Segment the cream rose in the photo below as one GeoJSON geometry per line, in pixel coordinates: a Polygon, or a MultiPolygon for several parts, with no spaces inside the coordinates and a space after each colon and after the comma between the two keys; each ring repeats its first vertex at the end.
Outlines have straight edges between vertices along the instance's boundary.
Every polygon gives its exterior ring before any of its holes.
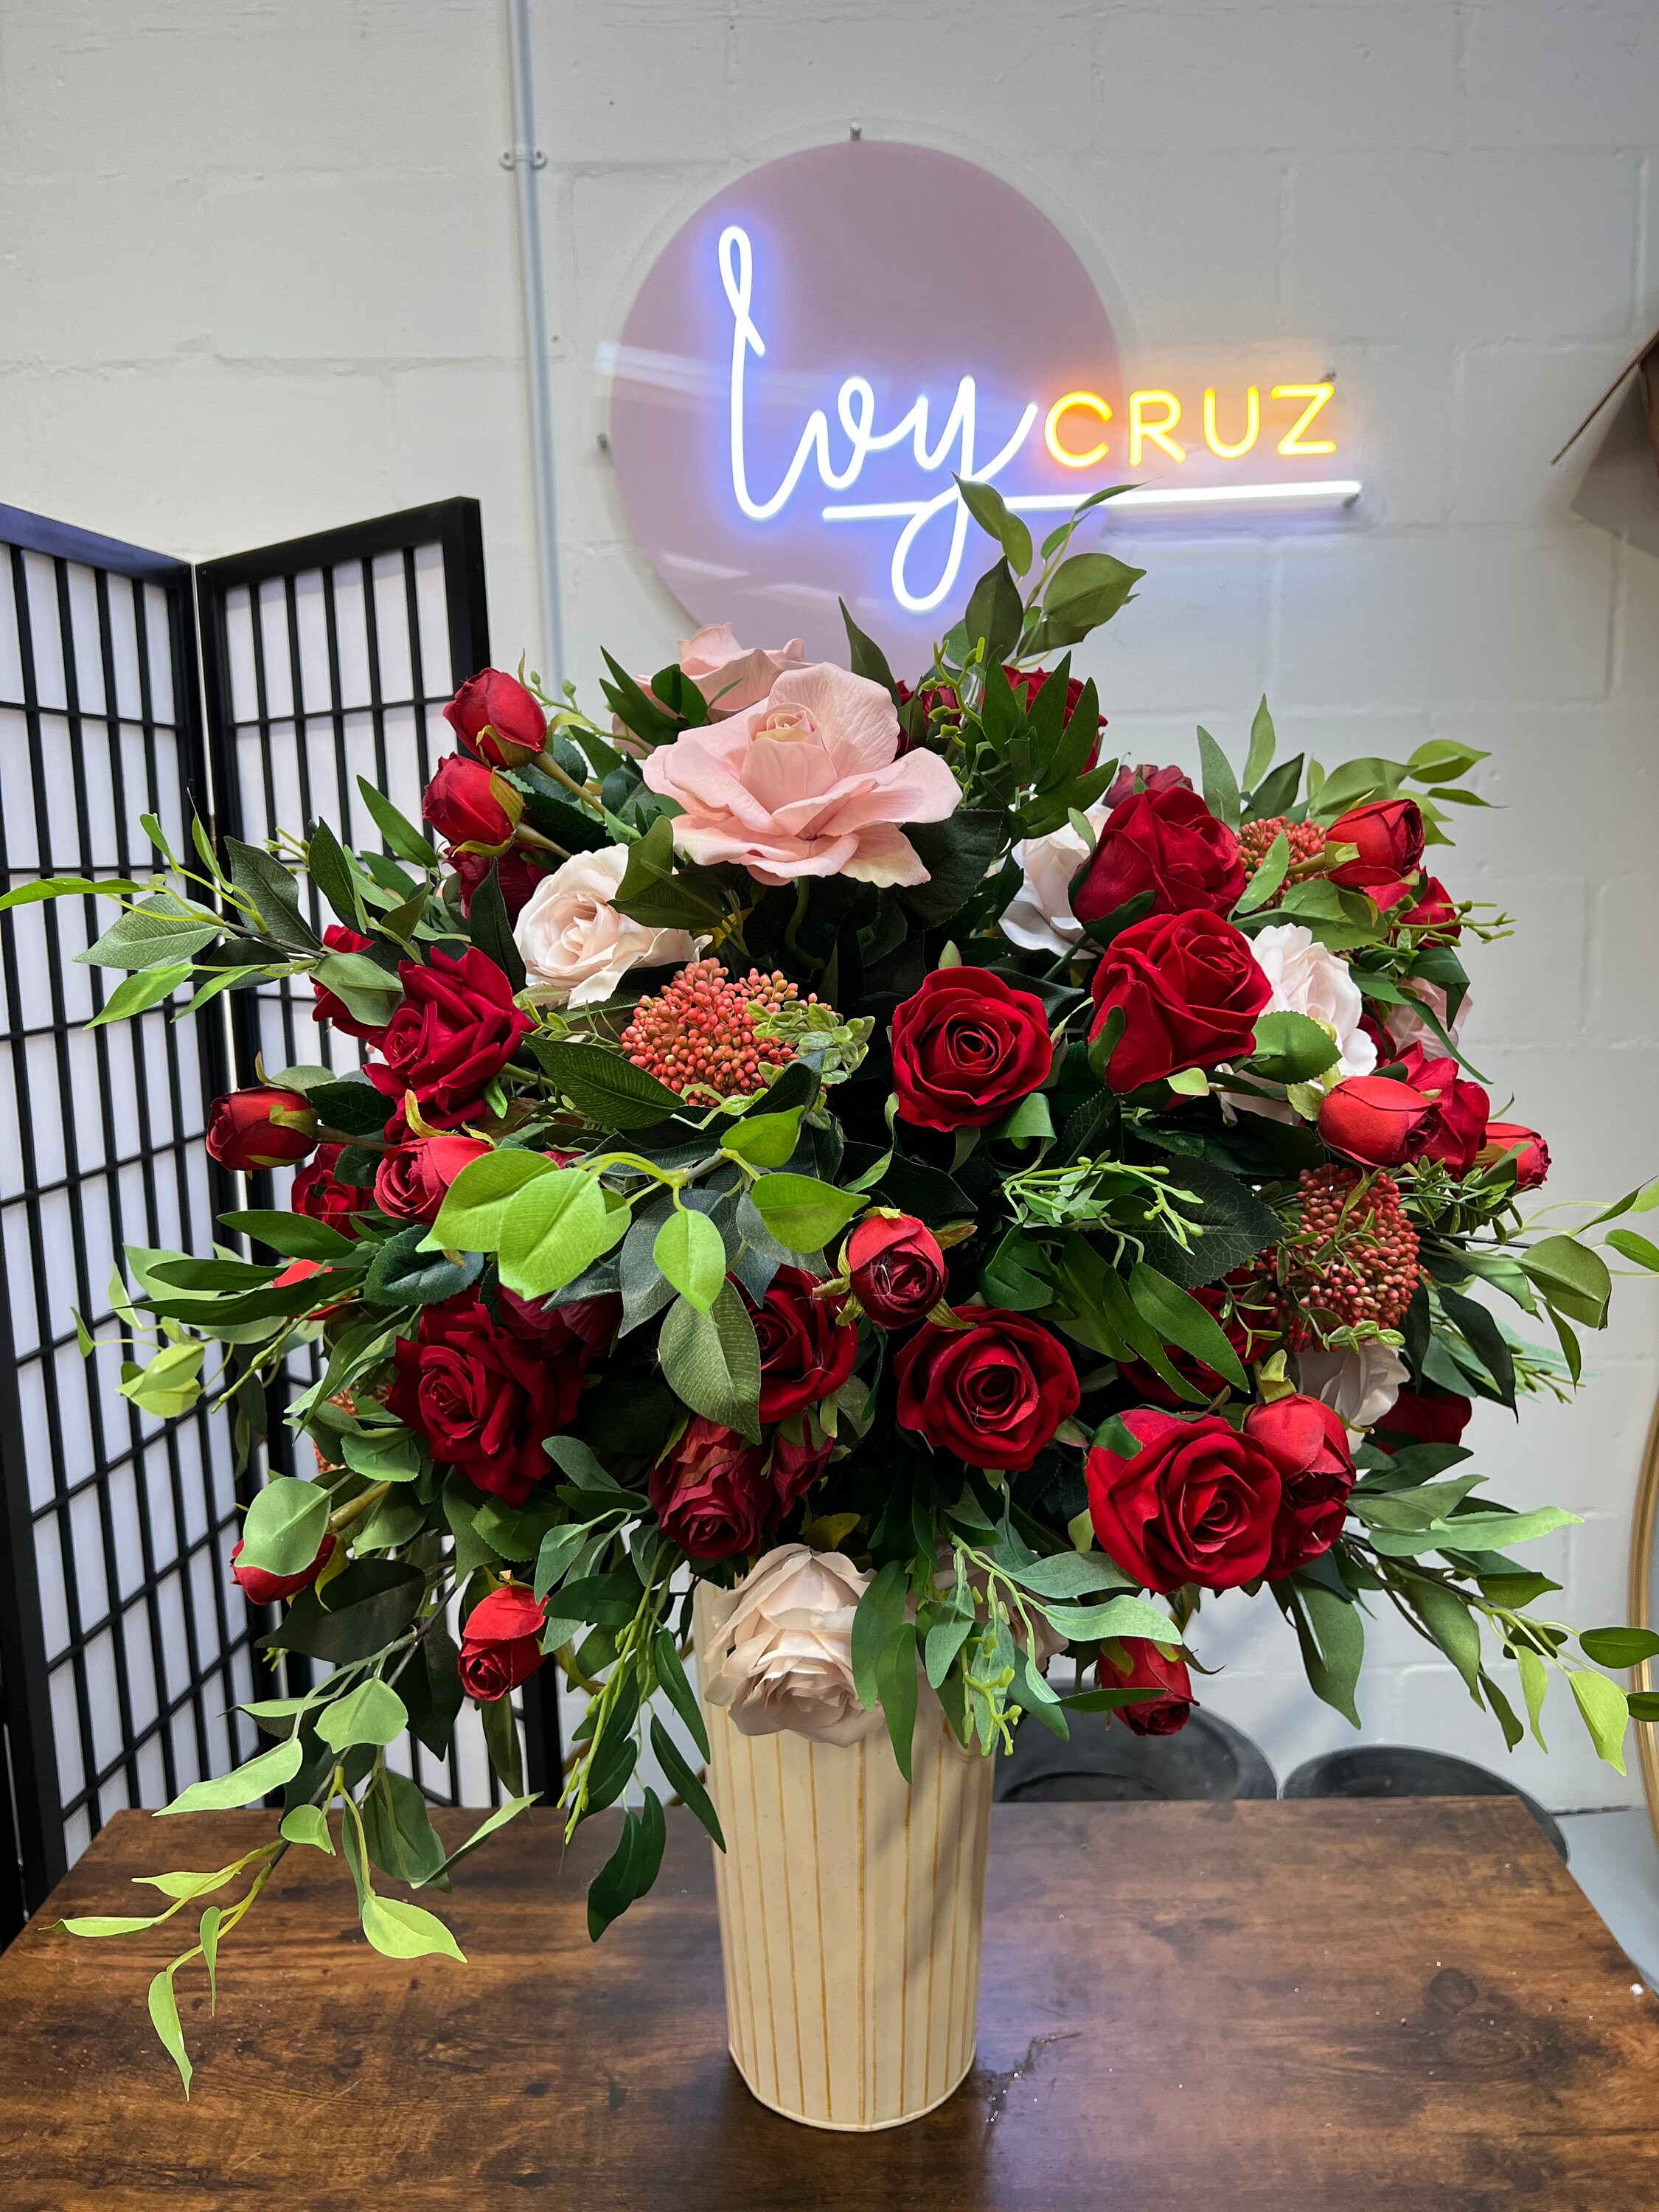
{"type": "Polygon", "coordinates": [[[628,849],[615,846],[576,854],[539,882],[517,920],[514,937],[526,965],[526,993],[532,1003],[580,1006],[604,1000],[614,994],[626,972],[637,966],[684,963],[696,957],[697,946],[691,936],[681,930],[655,930],[621,915],[611,902],[627,868],[628,849]]]}
{"type": "Polygon", "coordinates": [[[1306,1350],[1294,1356],[1298,1389],[1334,1408],[1348,1428],[1360,1431],[1377,1424],[1392,1407],[1408,1376],[1407,1367],[1390,1346],[1373,1340],[1345,1350],[1306,1350]]]}
{"type": "MultiPolygon", "coordinates": [[[[1071,881],[1089,855],[1090,848],[1069,823],[1042,837],[1022,841],[1013,847],[1013,856],[1024,871],[1024,881],[1000,919],[1000,927],[1012,942],[1025,950],[1064,953],[1080,941],[1084,927],[1073,913],[1070,898],[1071,881]]],[[[1109,812],[1109,802],[1103,799],[1087,810],[1086,818],[1097,833],[1109,812]]]]}
{"type": "Polygon", "coordinates": [[[799,1543],[781,1546],[763,1556],[733,1590],[712,1597],[709,1610],[713,1629],[702,1689],[708,1702],[726,1708],[737,1729],[749,1736],[788,1731],[833,1746],[848,1746],[882,1729],[882,1714],[863,1709],[854,1684],[850,1638],[858,1601],[872,1580],[839,1553],[817,1553],[799,1543]]]}

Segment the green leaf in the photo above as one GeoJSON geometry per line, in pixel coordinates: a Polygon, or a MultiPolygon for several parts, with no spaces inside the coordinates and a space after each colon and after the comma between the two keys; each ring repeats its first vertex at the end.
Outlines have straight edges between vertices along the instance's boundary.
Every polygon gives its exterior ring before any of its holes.
{"type": "Polygon", "coordinates": [[[1131,567],[1106,554],[1096,552],[1070,556],[1058,567],[1044,594],[1042,620],[1024,642],[1026,653],[1039,653],[1080,642],[1090,632],[1115,616],[1132,596],[1133,585],[1146,573],[1131,567]]]}
{"type": "Polygon", "coordinates": [[[1316,1694],[1357,1727],[1360,1725],[1353,1696],[1364,1656],[1364,1624],[1358,1606],[1345,1601],[1322,1585],[1297,1579],[1289,1584],[1288,1601],[1309,1680],[1316,1694]]]}
{"type": "Polygon", "coordinates": [[[77,895],[127,896],[137,894],[145,886],[126,879],[99,879],[76,876],[42,879],[19,885],[0,895],[0,912],[59,897],[77,895]]]}
{"type": "Polygon", "coordinates": [[[1295,802],[1301,781],[1304,756],[1298,754],[1270,773],[1263,782],[1252,792],[1251,811],[1253,818],[1269,818],[1286,812],[1295,802]]]}
{"type": "Polygon", "coordinates": [[[1611,1668],[1632,1668],[1659,1654],[1659,1632],[1624,1626],[1581,1632],[1578,1639],[1583,1651],[1598,1666],[1611,1668]]]}
{"type": "Polygon", "coordinates": [[[316,1735],[331,1748],[341,1752],[357,1743],[381,1747],[395,1741],[407,1727],[408,1715],[401,1698],[385,1682],[373,1678],[322,1709],[316,1723],[316,1735]]]}
{"type": "Polygon", "coordinates": [[[470,1162],[450,1185],[426,1242],[428,1249],[486,1253],[496,1250],[502,1218],[512,1200],[532,1181],[559,1172],[552,1161],[539,1154],[515,1149],[496,1151],[470,1162]]]}
{"type": "Polygon", "coordinates": [[[228,1810],[249,1805],[283,1786],[296,1774],[304,1760],[303,1747],[297,1734],[250,1760],[225,1777],[193,1783],[161,1811],[165,1814],[228,1810]]]}
{"type": "Polygon", "coordinates": [[[254,904],[259,926],[264,936],[284,950],[302,955],[320,950],[320,939],[299,912],[296,882],[291,872],[271,854],[231,836],[222,840],[231,877],[238,890],[254,904]]]}
{"type": "Polygon", "coordinates": [[[316,1558],[327,1528],[329,1498],[317,1484],[281,1476],[268,1482],[252,1498],[242,1531],[246,1563],[276,1576],[289,1576],[307,1571],[316,1558]]]}
{"type": "Polygon", "coordinates": [[[681,1662],[673,1636],[666,1629],[658,1632],[653,1644],[653,1661],[658,1683],[691,1734],[698,1752],[706,1762],[712,1755],[702,1715],[681,1662]]]}
{"type": "Polygon", "coordinates": [[[1529,1647],[1519,1646],[1515,1654],[1531,1730],[1540,1748],[1548,1751],[1541,1733],[1541,1717],[1548,1686],[1547,1669],[1541,1657],[1529,1647]]]}
{"type": "Polygon", "coordinates": [[[749,1194],[771,1236],[789,1251],[807,1255],[820,1249],[865,1210],[868,1201],[861,1194],[847,1193],[815,1178],[793,1174],[769,1174],[758,1178],[749,1194]]]}
{"type": "Polygon", "coordinates": [[[1271,766],[1276,747],[1276,733],[1264,693],[1253,720],[1243,780],[1245,790],[1254,792],[1271,766]]]}
{"type": "Polygon", "coordinates": [[[598,1176],[580,1168],[566,1168],[536,1179],[508,1202],[501,1221],[497,1244],[501,1279],[507,1287],[527,1297],[544,1297],[572,1281],[625,1233],[629,1218],[626,1209],[609,1210],[598,1176]]]}
{"type": "Polygon", "coordinates": [[[1153,1324],[1166,1345],[1173,1345],[1192,1355],[1242,1391],[1249,1389],[1248,1379],[1237,1353],[1217,1319],[1194,1297],[1143,1262],[1136,1263],[1130,1276],[1129,1294],[1138,1311],[1153,1324]]]}
{"type": "Polygon", "coordinates": [[[1073,1640],[1092,1643],[1111,1638],[1133,1638],[1151,1640],[1168,1648],[1180,1645],[1181,1632],[1166,1611],[1137,1595],[1114,1598],[1101,1607],[1045,1601],[1041,1608],[1056,1631],[1073,1640]]]}
{"type": "Polygon", "coordinates": [[[1240,825],[1242,802],[1238,784],[1226,757],[1211,734],[1200,726],[1197,732],[1204,799],[1212,813],[1235,832],[1240,825]]]}
{"type": "Polygon", "coordinates": [[[467,1839],[445,1858],[434,1872],[413,1887],[424,1886],[447,1875],[460,1861],[468,1856],[511,1820],[537,1802],[541,1793],[535,1792],[513,1796],[492,1811],[467,1839]]]}
{"type": "Polygon", "coordinates": [[[403,994],[399,979],[365,953],[331,952],[316,963],[311,971],[314,980],[339,998],[356,1021],[370,1026],[385,1027],[397,1010],[403,994]]]}
{"type": "Polygon", "coordinates": [[[972,1615],[952,1614],[938,1622],[927,1631],[924,1644],[924,1665],[930,1686],[937,1690],[948,1674],[958,1651],[976,1626],[972,1615]]]}
{"type": "Polygon", "coordinates": [[[907,823],[905,832],[929,873],[927,883],[905,887],[899,895],[903,908],[928,927],[944,927],[980,888],[1007,838],[1007,817],[1001,810],[960,809],[942,822],[907,823]]]}
{"type": "Polygon", "coordinates": [[[848,611],[843,599],[839,604],[849,645],[849,665],[853,673],[881,684],[892,695],[896,696],[896,685],[885,655],[879,646],[857,626],[848,611]]]}
{"type": "Polygon", "coordinates": [[[1103,1553],[1071,1551],[1002,1569],[1011,1580],[1042,1600],[1073,1601],[1107,1589],[1133,1588],[1132,1579],[1103,1553]]]}
{"type": "Polygon", "coordinates": [[[879,1703],[878,1670],[881,1656],[903,1619],[908,1590],[908,1577],[902,1564],[893,1560],[883,1567],[861,1597],[854,1618],[851,1638],[851,1659],[856,1691],[866,1710],[874,1711],[879,1703]]]}
{"type": "Polygon", "coordinates": [[[381,1765],[364,1797],[362,1809],[368,1845],[372,1862],[392,1878],[417,1887],[437,1879],[445,1857],[444,1845],[432,1827],[425,1794],[412,1780],[381,1765]]]}
{"type": "Polygon", "coordinates": [[[55,1923],[56,1929],[82,1939],[112,1938],[142,1931],[157,1924],[160,1915],[143,1917],[90,1916],[65,1918],[55,1923]]]}
{"type": "Polygon", "coordinates": [[[134,1016],[167,998],[189,980],[193,971],[190,963],[177,963],[127,976],[111,994],[102,1008],[83,1025],[89,1029],[134,1016]]]}
{"type": "Polygon", "coordinates": [[[659,1354],[665,1380],[680,1400],[693,1411],[759,1442],[758,1399],[761,1371],[759,1347],[752,1320],[736,1287],[724,1282],[709,1312],[704,1313],[682,1295],[668,1310],[659,1338],[659,1354]]]}
{"type": "Polygon", "coordinates": [[[526,965],[516,945],[500,882],[500,861],[493,859],[483,880],[473,892],[466,921],[472,943],[503,972],[515,994],[525,988],[526,965]]]}
{"type": "Polygon", "coordinates": [[[801,1109],[748,1115],[732,1124],[721,1136],[721,1150],[756,1167],[771,1170],[781,1169],[793,1155],[799,1140],[801,1109]]]}
{"type": "MultiPolygon", "coordinates": [[[[1000,544],[1013,574],[1024,576],[1032,565],[1033,550],[1030,531],[1023,520],[1011,512],[993,484],[959,476],[953,478],[969,514],[985,532],[1000,544]]],[[[968,625],[970,636],[974,634],[970,620],[968,625]]]]}
{"type": "Polygon", "coordinates": [[[397,1309],[437,1303],[459,1294],[477,1280],[482,1271],[482,1256],[476,1251],[465,1251],[457,1261],[424,1249],[428,1231],[425,1224],[417,1222],[399,1231],[377,1249],[363,1282],[363,1297],[370,1304],[397,1309]]]}
{"type": "Polygon", "coordinates": [[[361,934],[368,934],[365,910],[352,865],[335,831],[327,823],[319,820],[311,829],[307,847],[307,872],[339,921],[361,934]]]}
{"type": "Polygon", "coordinates": [[[439,855],[418,830],[366,777],[359,775],[356,785],[370,816],[380,831],[387,849],[398,858],[422,869],[435,870],[439,866],[439,855]]]}
{"type": "Polygon", "coordinates": [[[1055,1133],[1047,1097],[1040,1091],[1028,1096],[1014,1108],[993,1133],[998,1139],[1008,1141],[1033,1141],[1054,1138],[1055,1133]]]}
{"type": "Polygon", "coordinates": [[[1409,1586],[1408,1597],[1437,1647],[1450,1659],[1471,1691],[1474,1691],[1481,1669],[1480,1630],[1468,1602],[1460,1594],[1438,1583],[1413,1581],[1409,1586]]]}
{"type": "Polygon", "coordinates": [[[280,1825],[279,1832],[283,1838],[292,1844],[314,1847],[329,1856],[335,1856],[335,1850],[326,1818],[316,1805],[307,1803],[294,1808],[285,1814],[280,1825]]]}
{"type": "Polygon", "coordinates": [[[1307,1081],[1334,1066],[1340,1057],[1340,1046],[1327,1027],[1308,1016],[1288,1011],[1266,1012],[1257,1019],[1254,1045],[1246,1070],[1272,1081],[1291,1084],[1307,1081]]]}
{"type": "Polygon", "coordinates": [[[314,1588],[303,1590],[291,1601],[279,1626],[258,1640],[259,1648],[297,1651],[337,1665],[372,1656],[387,1648],[414,1621],[425,1595],[425,1577],[418,1569],[402,1562],[380,1559],[357,1559],[326,1585],[321,1598],[314,1588]]]}
{"type": "Polygon", "coordinates": [[[1649,1272],[1659,1272],[1659,1248],[1648,1239],[1633,1231],[1625,1229],[1616,1229],[1609,1232],[1605,1242],[1624,1257],[1649,1272]]]}
{"type": "Polygon", "coordinates": [[[338,1081],[312,1088],[306,1099],[325,1127],[351,1137],[380,1137],[391,1110],[391,1101],[366,1082],[338,1081]]]}
{"type": "Polygon", "coordinates": [[[115,967],[135,972],[189,963],[194,955],[222,934],[222,924],[200,909],[163,891],[125,913],[85,951],[74,957],[78,963],[115,967]]]}
{"type": "Polygon", "coordinates": [[[708,1315],[727,1275],[725,1243],[714,1222],[701,1211],[672,1210],[658,1231],[652,1249],[654,1262],[665,1279],[701,1313],[708,1315]]]}
{"type": "Polygon", "coordinates": [[[216,2014],[216,1954],[218,1936],[222,1917],[221,1907],[210,1905],[204,1909],[199,1922],[198,1940],[210,1985],[210,2014],[216,2014]]]}
{"type": "Polygon", "coordinates": [[[520,1794],[523,1790],[522,1754],[518,1729],[508,1698],[504,1696],[477,1705],[492,1769],[510,1795],[520,1794]]]}
{"type": "Polygon", "coordinates": [[[148,2010],[159,2039],[177,2066],[187,2100],[193,2070],[185,2046],[173,1981],[174,1966],[169,1966],[156,1974],[148,1987],[148,2010]]]}
{"type": "Polygon", "coordinates": [[[1626,1692],[1606,1676],[1586,1670],[1575,1670],[1567,1676],[1576,1701],[1600,1759],[1623,1775],[1626,1770],[1622,1747],[1629,1716],[1626,1692]]]}
{"type": "Polygon", "coordinates": [[[1291,856],[1286,832],[1281,830],[1276,835],[1262,863],[1253,873],[1233,911],[1236,915],[1248,914],[1267,904],[1278,891],[1288,871],[1291,856]]]}
{"type": "Polygon", "coordinates": [[[1006,557],[999,560],[976,583],[969,597],[963,624],[970,644],[983,641],[987,664],[1001,665],[1018,644],[1024,609],[1019,592],[1006,557]]]}
{"type": "Polygon", "coordinates": [[[683,1103],[679,1096],[622,1055],[596,1045],[581,1045],[539,1036],[532,1046],[539,1063],[562,1091],[581,1111],[605,1128],[623,1131],[648,1127],[676,1112],[683,1103]]]}
{"type": "Polygon", "coordinates": [[[357,1243],[325,1223],[285,1211],[233,1211],[218,1217],[222,1225],[234,1232],[246,1235],[285,1257],[337,1261],[350,1258],[358,1249],[357,1243]]]}
{"type": "Polygon", "coordinates": [[[726,1848],[719,1819],[707,1791],[658,1716],[651,1715],[650,1735],[653,1750],[668,1781],[722,1851],[726,1848]]]}
{"type": "Polygon", "coordinates": [[[897,1765],[908,1784],[911,1781],[913,1742],[918,1699],[917,1644],[915,1626],[904,1621],[894,1631],[877,1664],[877,1682],[882,1708],[897,1765]]]}
{"type": "Polygon", "coordinates": [[[383,1898],[370,1891],[363,1899],[361,1917],[364,1935],[373,1948],[387,1957],[406,1960],[429,1955],[444,1955],[465,1964],[465,1959],[447,1927],[434,1913],[410,1903],[383,1898]]]}

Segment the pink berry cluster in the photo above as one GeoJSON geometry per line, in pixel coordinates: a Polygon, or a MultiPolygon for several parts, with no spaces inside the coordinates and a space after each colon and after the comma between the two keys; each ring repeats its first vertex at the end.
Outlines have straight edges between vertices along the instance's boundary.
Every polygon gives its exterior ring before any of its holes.
{"type": "Polygon", "coordinates": [[[800,1000],[797,985],[776,971],[767,976],[753,968],[743,980],[731,981],[718,961],[711,958],[689,963],[663,991],[641,1000],[620,1040],[621,1049],[633,1062],[683,1096],[704,1091],[721,1098],[754,1095],[765,1088],[769,1075],[797,1055],[792,1043],[759,1035],[750,1007],[777,1011],[800,1000]]]}
{"type": "Polygon", "coordinates": [[[1316,1331],[1301,1310],[1310,1309],[1324,1330],[1367,1322],[1394,1328],[1405,1316],[1419,1281],[1419,1237],[1403,1215],[1398,1186],[1388,1175],[1373,1174],[1369,1181],[1358,1169],[1329,1166],[1301,1173],[1302,1236],[1280,1248],[1281,1260],[1291,1262],[1292,1291],[1299,1309],[1290,1319],[1291,1348],[1301,1348],[1316,1339],[1316,1331]]]}
{"type": "Polygon", "coordinates": [[[1247,870],[1252,872],[1262,865],[1280,831],[1287,836],[1292,865],[1317,858],[1328,841],[1326,830],[1312,823],[1291,823],[1282,816],[1251,822],[1239,831],[1240,853],[1247,870]]]}

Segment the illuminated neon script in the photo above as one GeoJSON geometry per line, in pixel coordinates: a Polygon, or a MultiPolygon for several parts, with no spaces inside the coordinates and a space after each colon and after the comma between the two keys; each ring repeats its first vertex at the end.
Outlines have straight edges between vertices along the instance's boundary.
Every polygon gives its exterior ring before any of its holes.
{"type": "MultiPolygon", "coordinates": [[[[746,228],[731,222],[719,234],[719,274],[732,319],[728,392],[731,487],[741,513],[753,522],[769,522],[788,507],[811,461],[823,490],[842,492],[856,484],[869,455],[910,444],[915,465],[924,473],[991,483],[1020,453],[1042,415],[1043,446],[1054,460],[1070,469],[1097,468],[1111,455],[1110,439],[1103,433],[1082,449],[1061,436],[1071,416],[1085,416],[1097,431],[1113,421],[1109,400],[1095,392],[1073,389],[1045,410],[1036,398],[1026,402],[1005,441],[988,459],[979,460],[978,383],[971,374],[962,374],[942,427],[930,445],[930,400],[921,392],[890,428],[877,428],[875,387],[862,374],[846,376],[836,394],[836,416],[847,443],[847,459],[838,468],[832,459],[830,420],[822,405],[811,410],[782,477],[767,498],[757,497],[750,482],[745,431],[749,358],[764,359],[768,349],[753,314],[754,247],[746,228]]],[[[902,521],[889,571],[894,600],[908,614],[927,614],[948,599],[959,574],[969,517],[954,480],[939,493],[910,500],[826,502],[817,511],[825,523],[902,521]],[[911,556],[929,520],[954,509],[949,545],[941,572],[930,588],[918,588],[908,575],[911,556]]],[[[1142,487],[1118,495],[1118,506],[1174,507],[1288,501],[1326,503],[1357,498],[1361,484],[1348,479],[1282,479],[1264,483],[1142,487]]],[[[1127,395],[1127,465],[1139,468],[1148,447],[1179,467],[1189,450],[1174,434],[1183,418],[1180,398],[1170,390],[1137,390],[1127,395]]],[[[1278,453],[1297,459],[1334,453],[1335,441],[1310,433],[1334,391],[1331,382],[1271,386],[1272,400],[1297,403],[1298,412],[1275,444],[1278,453]]],[[[1202,413],[1203,445],[1218,459],[1233,463],[1255,448],[1261,433],[1261,392],[1253,385],[1241,397],[1242,436],[1227,442],[1219,435],[1217,391],[1204,390],[1202,413]]],[[[1082,488],[1064,493],[1004,492],[1009,508],[1022,513],[1069,511],[1085,493],[1082,488]]]]}

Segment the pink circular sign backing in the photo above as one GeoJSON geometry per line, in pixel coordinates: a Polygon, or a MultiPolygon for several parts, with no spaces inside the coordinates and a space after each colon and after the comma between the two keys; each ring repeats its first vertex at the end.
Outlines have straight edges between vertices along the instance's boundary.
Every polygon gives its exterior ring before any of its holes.
{"type": "Polygon", "coordinates": [[[1105,310],[1080,260],[1045,216],[1008,185],[964,160],[911,145],[845,142],[778,159],[722,190],[680,228],[654,263],[629,314],[615,357],[610,437],[629,525],[659,577],[695,623],[729,620],[745,646],[804,637],[810,658],[845,658],[839,596],[907,677],[920,671],[996,549],[961,510],[952,475],[986,475],[1018,507],[1039,542],[1065,508],[1097,483],[1054,459],[1043,429],[1054,401],[1078,389],[1117,398],[1117,349],[1105,310]]]}

